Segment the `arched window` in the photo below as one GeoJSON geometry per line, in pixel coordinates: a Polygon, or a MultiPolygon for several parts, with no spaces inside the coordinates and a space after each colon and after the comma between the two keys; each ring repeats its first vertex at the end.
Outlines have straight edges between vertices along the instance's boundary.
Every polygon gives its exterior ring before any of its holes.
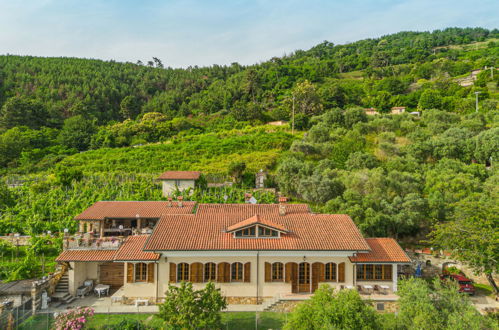
{"type": "Polygon", "coordinates": [[[135,265],[135,282],[143,282],[147,281],[147,265],[144,263],[138,263],[136,264],[135,265]]]}
{"type": "Polygon", "coordinates": [[[336,281],[336,264],[334,263],[327,263],[325,266],[325,281],[336,281]]]}
{"type": "Polygon", "coordinates": [[[206,263],[204,266],[204,280],[205,282],[214,281],[216,280],[216,264],[214,263],[206,263]]]}
{"type": "Polygon", "coordinates": [[[189,264],[185,263],[179,263],[177,269],[177,281],[189,281],[189,264]]]}
{"type": "Polygon", "coordinates": [[[276,262],[272,264],[272,281],[283,281],[283,264],[280,262],[276,262]]]}
{"type": "Polygon", "coordinates": [[[234,263],[232,263],[231,268],[231,281],[242,281],[243,279],[243,264],[238,262],[234,263]]]}

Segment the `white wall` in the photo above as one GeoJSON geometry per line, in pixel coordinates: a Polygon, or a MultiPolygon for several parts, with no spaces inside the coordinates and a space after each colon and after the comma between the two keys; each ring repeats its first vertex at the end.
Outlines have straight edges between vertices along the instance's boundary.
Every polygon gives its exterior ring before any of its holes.
{"type": "MultiPolygon", "coordinates": [[[[172,194],[176,189],[176,180],[162,180],[162,189],[163,197],[166,197],[172,194]]],[[[181,191],[191,188],[194,189],[195,187],[195,180],[177,180],[178,182],[178,189],[181,191]]]]}

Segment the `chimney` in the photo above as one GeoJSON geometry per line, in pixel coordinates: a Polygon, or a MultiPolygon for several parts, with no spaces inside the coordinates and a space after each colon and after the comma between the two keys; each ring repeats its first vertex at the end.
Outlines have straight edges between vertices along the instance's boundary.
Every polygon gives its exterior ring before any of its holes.
{"type": "Polygon", "coordinates": [[[183,196],[179,196],[177,197],[178,203],[178,207],[183,207],[183,202],[182,204],[183,198],[183,196]]]}
{"type": "Polygon", "coordinates": [[[279,215],[283,216],[286,215],[286,207],[287,197],[281,196],[278,198],[279,204],[279,215]]]}
{"type": "Polygon", "coordinates": [[[172,207],[172,197],[169,196],[168,199],[168,207],[172,207]]]}

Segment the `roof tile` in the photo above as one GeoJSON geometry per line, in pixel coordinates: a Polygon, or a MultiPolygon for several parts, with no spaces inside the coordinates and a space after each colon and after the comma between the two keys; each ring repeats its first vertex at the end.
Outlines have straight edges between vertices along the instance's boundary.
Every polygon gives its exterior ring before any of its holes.
{"type": "Polygon", "coordinates": [[[137,214],[141,218],[159,218],[164,214],[188,214],[193,212],[196,202],[182,202],[183,206],[179,207],[177,202],[171,202],[172,207],[168,201],[98,201],[75,217],[76,220],[102,220],[105,218],[136,218],[137,214]]]}
{"type": "Polygon", "coordinates": [[[201,172],[197,171],[167,171],[163,173],[158,177],[158,180],[196,180],[200,178],[201,172]]]}
{"type": "Polygon", "coordinates": [[[411,261],[405,252],[396,241],[392,238],[365,238],[370,247],[371,251],[367,253],[358,253],[356,257],[350,257],[350,261],[354,263],[371,262],[392,262],[407,263],[411,261]]]}
{"type": "Polygon", "coordinates": [[[72,262],[74,261],[82,262],[113,261],[116,250],[65,250],[57,257],[55,261],[60,262],[72,262]]]}
{"type": "Polygon", "coordinates": [[[151,252],[144,252],[143,248],[147,239],[150,235],[139,235],[135,236],[129,236],[115,254],[114,259],[116,261],[140,261],[157,260],[161,257],[159,254],[151,252]]]}

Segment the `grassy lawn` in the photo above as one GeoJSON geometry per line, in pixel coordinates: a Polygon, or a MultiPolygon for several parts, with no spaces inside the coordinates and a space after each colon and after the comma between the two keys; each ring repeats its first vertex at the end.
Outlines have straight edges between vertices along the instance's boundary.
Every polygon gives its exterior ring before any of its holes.
{"type": "MultiPolygon", "coordinates": [[[[143,321],[144,324],[155,329],[160,329],[164,328],[164,321],[160,319],[154,314],[95,314],[89,321],[84,328],[89,329],[99,329],[105,326],[114,326],[120,323],[124,319],[129,319],[143,321]]],[[[235,329],[240,330],[251,329],[255,329],[255,312],[226,312],[222,314],[222,321],[224,325],[224,329],[235,329]]],[[[258,329],[281,329],[285,322],[287,317],[285,313],[263,312],[258,314],[258,329]]],[[[38,330],[51,329],[51,320],[48,315],[38,315],[24,322],[19,328],[23,330],[38,330]]]]}

